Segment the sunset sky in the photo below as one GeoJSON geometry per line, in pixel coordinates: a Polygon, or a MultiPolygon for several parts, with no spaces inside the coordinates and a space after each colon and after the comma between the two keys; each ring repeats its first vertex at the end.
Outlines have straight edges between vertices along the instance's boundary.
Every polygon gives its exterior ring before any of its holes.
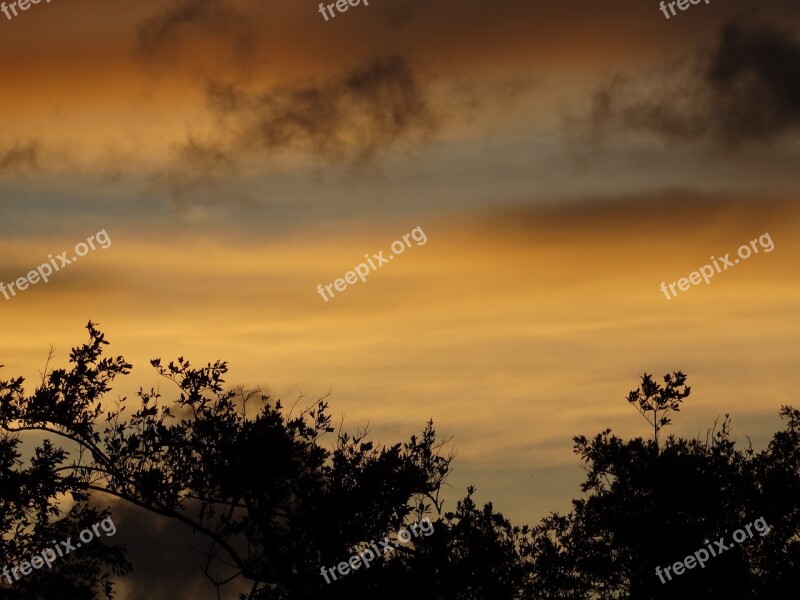
{"type": "MultiPolygon", "coordinates": [[[[332,413],[351,431],[369,425],[375,440],[393,443],[420,431],[429,418],[458,452],[447,507],[470,485],[516,523],[533,523],[551,511],[568,509],[582,479],[570,438],[611,428],[622,436],[648,436],[648,426],[624,399],[643,373],[687,372],[693,393],[670,431],[684,436],[704,435],[718,415],[732,414],[736,438],[761,448],[779,426],[778,407],[798,403],[793,378],[800,355],[800,204],[800,68],[799,5],[795,0],[704,1],[666,20],[656,1],[372,0],[325,22],[316,3],[285,0],[51,1],[0,21],[0,281],[8,283],[103,229],[113,241],[7,301],[0,295],[0,378],[37,378],[54,343],[57,366],[66,366],[69,348],[86,341],[85,322],[98,321],[112,346],[135,366],[115,395],[158,384],[148,359],[185,357],[198,364],[221,358],[232,364],[227,382],[260,388],[290,405],[301,395],[307,404],[329,392],[332,413]],[[775,245],[668,301],[659,289],[768,232],[775,245]],[[417,227],[428,237],[327,303],[316,292],[417,227]]],[[[169,597],[178,572],[159,572],[160,584],[143,588],[141,567],[120,588],[122,600],[169,597]]],[[[200,578],[192,598],[215,598],[200,578]]]]}

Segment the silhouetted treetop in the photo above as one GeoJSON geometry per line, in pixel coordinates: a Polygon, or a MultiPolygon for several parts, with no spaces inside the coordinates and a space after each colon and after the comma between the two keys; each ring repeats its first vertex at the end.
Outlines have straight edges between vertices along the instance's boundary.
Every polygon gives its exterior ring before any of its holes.
{"type": "MultiPolygon", "coordinates": [[[[666,375],[660,384],[646,373],[627,399],[652,426],[653,438],[620,439],[609,428],[592,437],[574,436],[574,450],[587,475],[568,515],[553,513],[534,527],[514,525],[489,503],[478,507],[473,486],[452,510],[445,510],[441,494],[454,460],[430,423],[406,441],[380,446],[369,439],[369,431],[335,431],[324,397],[296,414],[266,394],[226,385],[227,363],[219,360],[196,368],[183,356],[174,361],[151,360],[155,375],[171,383],[176,395],[166,398],[158,387],[140,388],[133,399],[107,399],[117,378],[128,376],[133,368],[122,356],[104,356],[108,343],[96,325],[88,323],[89,341],[71,351],[68,369],[46,369],[41,382],[28,394],[21,378],[0,381],[0,560],[13,565],[56,539],[64,539],[109,513],[97,509],[114,498],[189,527],[202,551],[201,570],[221,594],[232,581],[246,581],[250,590],[241,598],[283,600],[417,597],[433,600],[665,600],[669,598],[751,600],[783,597],[800,585],[800,412],[788,406],[780,410],[784,425],[762,452],[736,446],[728,416],[703,439],[658,438],[691,391],[681,370],[666,375]],[[770,525],[769,535],[749,540],[665,585],[654,574],[655,567],[668,565],[760,517],[770,525]],[[424,518],[430,518],[434,530],[329,584],[322,578],[320,568],[340,565],[375,541],[397,541],[396,532],[424,518]],[[20,437],[35,432],[40,440],[26,462],[20,456],[20,437]]],[[[123,549],[97,541],[12,585],[0,577],[0,600],[110,598],[114,579],[130,571],[123,549]]]]}

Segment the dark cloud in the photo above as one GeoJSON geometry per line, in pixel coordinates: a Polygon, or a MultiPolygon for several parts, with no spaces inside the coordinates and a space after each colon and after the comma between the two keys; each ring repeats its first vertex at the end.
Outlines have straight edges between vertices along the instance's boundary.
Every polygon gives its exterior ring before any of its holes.
{"type": "MultiPolygon", "coordinates": [[[[172,600],[182,598],[191,598],[195,600],[217,600],[217,591],[203,573],[204,559],[204,539],[198,534],[193,534],[191,528],[184,524],[120,502],[115,502],[111,507],[111,514],[118,531],[112,541],[125,545],[128,557],[134,571],[117,582],[118,596],[128,600],[172,600]]],[[[238,593],[247,589],[246,581],[239,579],[221,589],[221,597],[232,600],[238,597],[238,593]]]]}
{"type": "Polygon", "coordinates": [[[273,89],[265,93],[245,92],[230,84],[212,83],[207,88],[208,105],[238,133],[234,148],[253,151],[301,150],[339,161],[365,161],[397,141],[428,133],[435,128],[436,119],[430,105],[425,87],[405,59],[393,55],[374,60],[339,77],[317,84],[273,89]]]}
{"type": "Polygon", "coordinates": [[[664,189],[648,189],[627,193],[586,195],[573,196],[556,203],[538,205],[512,206],[481,210],[465,218],[470,230],[493,232],[507,242],[551,241],[556,244],[574,240],[607,237],[610,243],[621,240],[651,239],[669,232],[673,240],[694,240],[700,235],[715,235],[721,231],[737,232],[741,240],[760,231],[775,231],[777,223],[800,221],[800,205],[790,196],[705,191],[687,187],[673,187],[664,189]]]}
{"type": "Polygon", "coordinates": [[[12,145],[0,150],[0,173],[15,173],[37,169],[39,165],[40,146],[38,142],[34,141],[21,142],[17,141],[12,145]]]}
{"type": "Polygon", "coordinates": [[[171,168],[159,171],[154,176],[153,183],[157,188],[166,187],[172,202],[177,206],[185,209],[190,200],[192,204],[217,203],[221,196],[245,204],[250,202],[249,196],[242,196],[231,189],[231,181],[238,173],[238,163],[233,153],[224,148],[222,144],[215,141],[202,141],[190,135],[185,143],[178,148],[178,155],[171,168]]]}
{"type": "Polygon", "coordinates": [[[426,138],[437,129],[440,118],[438,112],[433,109],[428,86],[402,56],[393,55],[373,60],[327,80],[296,85],[275,87],[266,91],[247,89],[243,85],[214,81],[207,83],[205,91],[207,106],[218,122],[214,133],[199,136],[189,135],[186,140],[177,146],[175,159],[169,167],[155,174],[153,183],[159,188],[165,186],[176,205],[218,203],[220,197],[246,205],[254,199],[245,191],[237,192],[232,183],[245,165],[256,166],[268,164],[264,159],[298,153],[320,161],[316,166],[334,165],[350,168],[362,167],[396,144],[426,138]]]}
{"type": "Polygon", "coordinates": [[[707,73],[706,80],[716,97],[721,135],[741,139],[756,139],[767,138],[796,127],[800,121],[800,45],[795,37],[786,32],[769,29],[746,31],[738,24],[731,24],[723,30],[721,43],[707,73]]]}
{"type": "Polygon", "coordinates": [[[172,5],[157,15],[150,17],[139,24],[137,28],[138,48],[141,55],[151,58],[166,50],[171,50],[182,37],[194,33],[202,33],[219,35],[224,38],[233,39],[239,50],[245,51],[251,46],[253,39],[253,32],[246,18],[225,0],[174,0],[172,5]]]}
{"type": "Polygon", "coordinates": [[[153,181],[157,189],[166,187],[170,198],[179,206],[219,203],[221,198],[248,206],[260,201],[245,189],[235,190],[236,176],[245,173],[260,175],[280,171],[286,158],[293,165],[297,156],[311,160],[307,165],[318,178],[330,167],[343,168],[338,173],[346,177],[370,168],[391,151],[403,151],[429,141],[447,126],[469,124],[484,114],[505,114],[524,103],[528,94],[541,87],[537,77],[503,75],[495,78],[487,90],[465,80],[448,81],[422,74],[404,57],[392,54],[370,60],[344,71],[337,76],[262,89],[241,83],[212,80],[205,84],[206,106],[214,118],[215,126],[201,135],[190,135],[176,146],[173,160],[168,167],[156,173],[153,181]]]}
{"type": "Polygon", "coordinates": [[[194,170],[203,172],[210,175],[226,175],[233,174],[235,170],[235,165],[233,160],[218,143],[204,143],[197,140],[190,136],[188,140],[181,149],[182,161],[194,170]]]}
{"type": "Polygon", "coordinates": [[[232,83],[210,82],[206,87],[207,107],[218,117],[219,127],[215,139],[202,141],[192,136],[178,148],[177,162],[165,176],[174,190],[195,182],[199,176],[205,181],[233,174],[240,161],[248,157],[297,150],[340,164],[364,163],[396,142],[429,133],[435,128],[436,120],[424,87],[405,60],[396,55],[372,61],[339,77],[317,84],[276,88],[265,92],[246,91],[232,83]]]}
{"type": "Polygon", "coordinates": [[[634,81],[618,75],[595,93],[588,121],[590,131],[597,136],[616,130],[623,130],[650,133],[671,141],[691,142],[706,141],[721,146],[736,145],[748,142],[771,142],[782,136],[796,131],[800,122],[800,43],[791,33],[768,26],[744,26],[736,21],[722,28],[717,45],[712,51],[698,51],[697,58],[678,61],[662,75],[634,81]]]}
{"type": "Polygon", "coordinates": [[[236,112],[244,108],[244,103],[245,99],[244,94],[240,93],[234,85],[211,81],[206,85],[206,95],[208,107],[215,112],[225,114],[236,112]]]}

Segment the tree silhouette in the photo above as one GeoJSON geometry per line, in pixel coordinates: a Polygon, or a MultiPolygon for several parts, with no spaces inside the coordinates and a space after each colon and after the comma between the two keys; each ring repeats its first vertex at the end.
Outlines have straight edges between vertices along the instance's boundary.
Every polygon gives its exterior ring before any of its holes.
{"type": "MultiPolygon", "coordinates": [[[[10,433],[41,431],[56,440],[48,444],[55,456],[51,477],[59,490],[42,494],[45,500],[65,491],[82,500],[108,495],[188,525],[204,539],[205,574],[217,588],[239,577],[253,582],[248,598],[302,598],[321,593],[334,598],[352,588],[351,579],[363,586],[397,591],[399,582],[415,562],[416,549],[413,544],[331,590],[319,574],[322,566],[339,564],[367,541],[379,539],[433,512],[465,533],[476,520],[469,505],[460,506],[462,514],[443,515],[439,491],[447,476],[453,456],[440,453],[447,440],[438,440],[430,421],[421,434],[389,447],[375,448],[363,432],[354,435],[338,432],[332,451],[321,445],[322,437],[334,431],[324,398],[297,416],[287,415],[279,400],[273,404],[268,396],[223,389],[227,363],[218,362],[194,369],[183,357],[164,366],[159,358],[151,361],[158,374],[177,384],[178,398],[166,405],[156,389],[138,391],[135,410],[126,418],[122,417],[130,403],[124,398],[110,406],[102,402],[117,377],[129,374],[132,367],[121,357],[103,357],[104,337],[94,324],[88,323],[90,342],[71,351],[72,369],[48,372],[30,397],[25,395],[22,379],[0,382],[0,427],[10,433]],[[65,465],[68,454],[76,457],[65,465]]],[[[454,551],[446,544],[437,551],[442,555],[454,551]]],[[[4,540],[13,554],[13,536],[4,540]]]]}
{"type": "Polygon", "coordinates": [[[18,450],[21,441],[17,435],[5,433],[0,438],[0,526],[2,530],[0,545],[0,568],[4,568],[0,594],[1,600],[90,600],[102,594],[110,597],[112,588],[111,575],[124,575],[131,568],[125,559],[124,548],[105,544],[101,538],[85,545],[79,553],[69,553],[53,562],[51,568],[33,571],[29,576],[11,570],[26,560],[63,540],[77,539],[80,531],[93,525],[109,514],[104,511],[98,511],[87,505],[88,496],[80,490],[79,482],[73,476],[60,474],[67,454],[46,440],[36,449],[28,467],[23,468],[18,450]],[[67,507],[62,495],[71,493],[72,506],[67,507]]]}
{"type": "Polygon", "coordinates": [[[669,421],[665,415],[690,394],[682,372],[664,376],[666,386],[662,389],[645,373],[641,387],[628,395],[654,428],[654,440],[623,440],[605,430],[590,440],[583,436],[574,437],[575,450],[588,473],[582,487],[585,497],[573,501],[573,510],[567,515],[552,514],[534,529],[534,575],[531,587],[536,599],[588,598],[609,599],[765,599],[780,597],[797,588],[800,559],[800,511],[796,502],[800,496],[800,411],[784,406],[781,411],[787,429],[778,432],[765,450],[756,454],[751,447],[737,450],[728,414],[719,429],[710,430],[705,440],[669,437],[660,449],[655,436],[669,421]],[[762,517],[770,527],[769,536],[756,536],[711,559],[702,569],[695,568],[663,584],[655,574],[655,567],[670,566],[725,535],[729,542],[734,531],[762,517]]]}
{"type": "Polygon", "coordinates": [[[660,430],[670,424],[671,420],[668,416],[670,412],[680,412],[680,405],[684,399],[690,395],[691,391],[690,387],[685,386],[686,375],[678,371],[664,376],[665,385],[661,386],[646,373],[642,377],[642,384],[635,390],[630,392],[627,399],[642,415],[653,428],[654,432],[654,440],[657,446],[660,430]]]}
{"type": "MultiPolygon", "coordinates": [[[[183,356],[172,362],[150,361],[157,374],[175,384],[178,398],[165,401],[157,389],[139,389],[133,402],[123,398],[109,404],[106,398],[116,378],[128,375],[133,367],[121,357],[102,356],[108,342],[94,324],[88,323],[89,342],[71,351],[71,369],[45,370],[41,383],[27,396],[21,378],[0,382],[0,517],[3,529],[0,558],[9,565],[100,520],[106,513],[96,509],[112,497],[191,527],[203,549],[202,570],[220,595],[233,580],[247,580],[250,591],[240,598],[280,600],[368,597],[450,600],[650,599],[772,599],[797,588],[800,549],[800,411],[785,406],[781,411],[785,426],[762,452],[737,448],[728,416],[703,439],[658,438],[691,390],[680,370],[665,376],[663,387],[645,373],[639,387],[627,396],[653,428],[653,439],[620,439],[608,429],[590,439],[577,435],[574,448],[587,474],[569,514],[552,514],[533,527],[513,525],[489,503],[478,507],[472,486],[453,511],[444,511],[440,494],[454,458],[429,421],[420,435],[395,445],[375,447],[366,432],[334,432],[324,397],[297,415],[261,393],[225,388],[226,363],[218,361],[196,369],[183,356]],[[770,525],[769,536],[757,536],[664,585],[654,573],[760,517],[770,525]],[[398,540],[395,533],[427,517],[433,524],[430,535],[414,539],[330,584],[321,577],[321,568],[336,566],[380,539],[398,540]],[[20,436],[34,432],[44,436],[27,462],[20,461],[20,436]]],[[[0,578],[0,599],[90,599],[111,596],[113,578],[129,572],[123,549],[97,541],[58,561],[51,570],[40,570],[11,585],[0,578]]]]}

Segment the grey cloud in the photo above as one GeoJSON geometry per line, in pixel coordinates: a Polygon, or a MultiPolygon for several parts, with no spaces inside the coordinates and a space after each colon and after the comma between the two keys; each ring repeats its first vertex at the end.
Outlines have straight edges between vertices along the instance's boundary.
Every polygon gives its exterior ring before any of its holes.
{"type": "Polygon", "coordinates": [[[240,134],[234,145],[241,149],[269,151],[294,148],[342,161],[365,161],[399,140],[432,131],[436,125],[436,119],[427,96],[425,87],[405,59],[393,55],[375,60],[340,77],[318,84],[274,89],[264,93],[247,93],[231,85],[212,83],[207,88],[208,105],[222,117],[235,119],[234,127],[240,134]]]}
{"type": "Polygon", "coordinates": [[[211,33],[231,36],[241,51],[249,48],[253,40],[253,32],[246,18],[225,0],[174,0],[172,5],[160,13],[141,22],[137,28],[138,49],[141,55],[151,58],[157,55],[162,51],[170,48],[184,35],[194,30],[211,33]]]}
{"type": "MultiPolygon", "coordinates": [[[[174,520],[158,516],[136,507],[116,501],[111,508],[111,514],[118,531],[112,540],[116,543],[122,543],[127,549],[127,556],[133,567],[133,571],[117,583],[120,600],[171,600],[181,598],[192,598],[198,600],[216,600],[218,596],[215,588],[203,574],[204,558],[201,536],[193,534],[191,528],[174,520]]],[[[221,589],[221,597],[228,600],[238,599],[238,593],[248,588],[244,580],[237,580],[221,589]]]]}
{"type": "Polygon", "coordinates": [[[208,107],[215,112],[222,114],[228,114],[244,109],[245,95],[238,91],[234,85],[212,81],[207,84],[206,89],[206,96],[208,107]]]}
{"type": "Polygon", "coordinates": [[[216,143],[207,143],[201,142],[190,136],[187,141],[180,150],[182,161],[193,169],[203,172],[210,175],[225,175],[232,174],[235,170],[234,160],[227,154],[222,146],[216,143]]]}
{"type": "Polygon", "coordinates": [[[241,165],[249,160],[297,151],[331,164],[353,167],[363,166],[397,143],[426,137],[437,129],[440,117],[432,107],[427,86],[403,58],[394,55],[370,61],[339,76],[320,82],[274,88],[266,91],[247,90],[236,84],[213,81],[205,85],[207,107],[217,118],[217,132],[201,139],[191,135],[178,146],[174,162],[169,168],[156,174],[155,183],[160,186],[166,185],[172,198],[178,205],[216,201],[222,196],[248,205],[250,198],[235,191],[230,184],[241,165]]]}
{"type": "Polygon", "coordinates": [[[734,146],[750,142],[772,142],[785,135],[795,132],[800,124],[800,44],[791,33],[771,26],[744,26],[736,21],[722,28],[716,46],[709,52],[698,51],[695,58],[676,62],[666,74],[637,81],[619,75],[596,91],[586,123],[588,131],[596,136],[602,136],[616,130],[650,133],[669,141],[686,142],[709,142],[717,146],[734,146]]]}
{"type": "Polygon", "coordinates": [[[570,239],[591,236],[606,236],[611,240],[628,239],[632,236],[648,238],[660,232],[673,232],[674,239],[691,238],[710,231],[718,231],[720,222],[733,238],[745,239],[755,231],[769,231],[779,222],[794,222],[800,219],[800,208],[794,198],[760,194],[734,193],[727,190],[706,191],[688,187],[673,187],[660,189],[643,189],[630,193],[578,195],[567,198],[560,202],[540,205],[509,206],[480,211],[469,217],[469,226],[476,231],[490,231],[508,241],[551,240],[555,243],[564,240],[565,231],[570,239]]]}
{"type": "Polygon", "coordinates": [[[721,43],[706,74],[706,81],[717,100],[719,135],[736,139],[757,139],[768,138],[796,127],[800,122],[800,44],[794,36],[787,32],[768,28],[745,30],[738,24],[731,24],[723,30],[721,43]]]}
{"type": "Polygon", "coordinates": [[[281,87],[262,92],[245,90],[235,84],[212,81],[205,86],[207,106],[218,119],[218,134],[202,141],[191,136],[179,146],[174,167],[159,177],[169,183],[172,195],[183,195],[182,190],[194,188],[199,178],[206,184],[234,174],[238,164],[249,156],[270,155],[292,150],[304,152],[335,164],[364,164],[398,141],[427,135],[436,128],[437,120],[428,98],[427,89],[404,59],[396,55],[372,61],[337,78],[314,84],[281,87]]]}
{"type": "Polygon", "coordinates": [[[236,175],[238,166],[237,157],[220,143],[215,141],[201,141],[190,135],[185,143],[178,148],[177,156],[171,168],[161,170],[154,174],[153,183],[157,189],[165,186],[174,205],[185,209],[189,203],[196,204],[216,203],[222,197],[244,204],[249,204],[250,200],[249,196],[243,196],[232,188],[231,181],[236,175]]]}
{"type": "Polygon", "coordinates": [[[520,104],[541,85],[533,76],[498,77],[488,89],[480,89],[468,82],[434,79],[422,74],[403,57],[395,54],[368,60],[333,77],[262,89],[239,82],[212,80],[205,85],[206,106],[217,123],[213,132],[189,136],[177,146],[173,162],[156,176],[157,187],[167,186],[170,197],[179,205],[217,203],[221,198],[246,204],[258,201],[245,190],[236,191],[236,175],[246,172],[263,174],[273,167],[279,172],[284,158],[299,155],[312,160],[309,167],[320,178],[328,167],[342,167],[344,176],[370,167],[390,151],[428,142],[446,126],[474,120],[482,113],[501,114],[520,104]]]}
{"type": "Polygon", "coordinates": [[[14,173],[33,170],[39,168],[40,144],[36,141],[31,141],[23,142],[17,141],[12,145],[0,150],[0,173],[14,173]]]}

